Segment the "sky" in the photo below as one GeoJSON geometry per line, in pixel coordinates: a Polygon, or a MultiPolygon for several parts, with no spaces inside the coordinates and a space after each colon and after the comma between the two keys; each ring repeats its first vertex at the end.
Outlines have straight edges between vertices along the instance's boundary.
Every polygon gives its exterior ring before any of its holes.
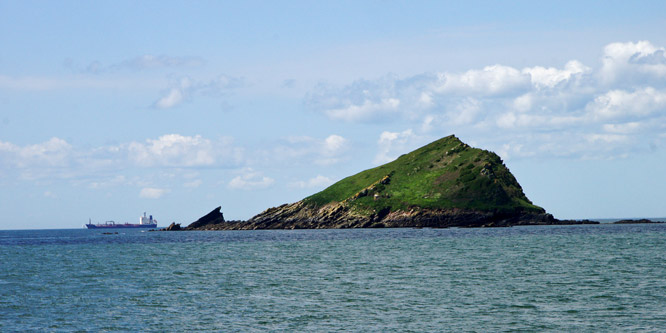
{"type": "Polygon", "coordinates": [[[296,201],[321,190],[347,176],[384,163],[439,138],[453,134],[474,147],[490,150],[500,155],[532,201],[560,219],[665,217],[666,147],[666,1],[128,1],[0,1],[0,229],[80,228],[89,221],[136,222],[145,211],[165,226],[174,221],[187,225],[220,205],[227,220],[247,219],[267,208],[296,201]]]}

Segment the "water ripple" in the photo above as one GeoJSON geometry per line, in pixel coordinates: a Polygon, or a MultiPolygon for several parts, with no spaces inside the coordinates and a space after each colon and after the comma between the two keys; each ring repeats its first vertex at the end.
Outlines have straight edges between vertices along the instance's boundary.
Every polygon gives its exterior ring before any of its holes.
{"type": "Polygon", "coordinates": [[[666,227],[659,225],[528,227],[497,229],[416,229],[251,231],[160,233],[123,232],[113,236],[85,230],[27,231],[0,231],[0,331],[193,331],[204,330],[241,331],[661,331],[666,330],[666,263],[662,255],[666,244],[666,227]]]}

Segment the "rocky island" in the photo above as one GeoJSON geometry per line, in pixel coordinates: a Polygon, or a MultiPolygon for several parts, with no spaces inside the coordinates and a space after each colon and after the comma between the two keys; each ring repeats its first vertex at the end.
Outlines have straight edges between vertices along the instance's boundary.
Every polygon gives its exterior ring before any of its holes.
{"type": "Polygon", "coordinates": [[[246,221],[225,221],[219,207],[189,226],[185,230],[302,229],[339,228],[420,227],[505,227],[517,225],[585,224],[599,223],[594,221],[558,220],[528,199],[519,184],[498,155],[492,152],[471,147],[452,135],[431,143],[412,152],[401,156],[394,161],[359,173],[341,180],[322,191],[297,202],[270,208],[246,221]]]}
{"type": "Polygon", "coordinates": [[[666,223],[666,222],[658,221],[654,221],[647,219],[640,219],[636,220],[630,219],[623,219],[625,220],[620,220],[612,223],[615,224],[655,224],[666,223]]]}

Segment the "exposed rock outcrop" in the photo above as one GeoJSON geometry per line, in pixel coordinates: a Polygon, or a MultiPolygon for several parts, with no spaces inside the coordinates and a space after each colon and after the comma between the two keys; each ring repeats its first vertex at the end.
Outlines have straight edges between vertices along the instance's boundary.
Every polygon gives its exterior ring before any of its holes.
{"type": "Polygon", "coordinates": [[[654,221],[647,219],[640,219],[636,220],[630,219],[625,219],[618,221],[612,223],[617,224],[641,224],[660,223],[664,223],[666,222],[654,221]]]}
{"type": "Polygon", "coordinates": [[[577,224],[596,224],[600,222],[593,221],[557,220],[551,214],[541,213],[484,212],[458,209],[439,210],[415,208],[409,211],[380,212],[369,217],[351,213],[345,208],[339,205],[332,205],[318,209],[306,206],[303,201],[292,204],[287,204],[266,210],[249,220],[230,223],[223,223],[206,227],[207,230],[244,230],[267,229],[315,229],[338,228],[366,228],[429,227],[436,228],[459,227],[506,227],[518,225],[547,225],[560,224],[564,225],[577,224]]]}
{"type": "Polygon", "coordinates": [[[219,224],[226,223],[222,212],[221,211],[221,205],[213,210],[209,213],[189,225],[184,229],[189,230],[193,230],[210,229],[219,224]]]}
{"type": "Polygon", "coordinates": [[[172,222],[171,224],[164,229],[164,231],[179,231],[184,230],[181,228],[181,224],[179,223],[172,222]]]}

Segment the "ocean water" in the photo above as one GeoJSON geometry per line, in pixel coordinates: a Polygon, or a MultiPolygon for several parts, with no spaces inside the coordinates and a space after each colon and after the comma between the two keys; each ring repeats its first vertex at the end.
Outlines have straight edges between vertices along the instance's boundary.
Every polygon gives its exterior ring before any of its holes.
{"type": "Polygon", "coordinates": [[[118,230],[118,234],[106,235],[97,230],[0,231],[0,331],[367,331],[666,331],[666,224],[630,225],[542,226],[484,229],[400,229],[183,232],[143,232],[135,230],[118,230]]]}

